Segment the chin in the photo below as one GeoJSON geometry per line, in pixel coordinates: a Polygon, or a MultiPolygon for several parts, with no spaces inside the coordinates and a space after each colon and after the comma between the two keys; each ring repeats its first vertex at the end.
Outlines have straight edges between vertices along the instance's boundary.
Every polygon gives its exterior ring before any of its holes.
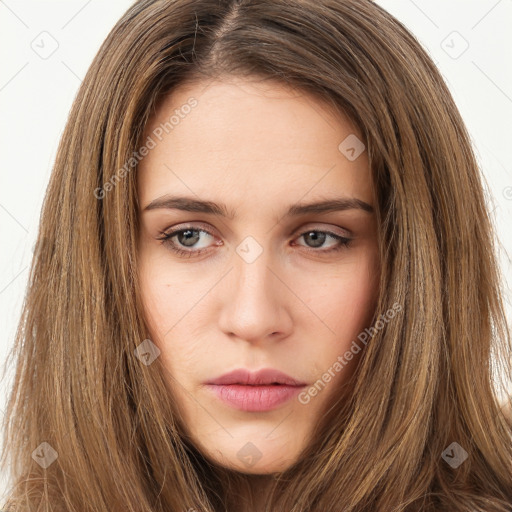
{"type": "Polygon", "coordinates": [[[259,436],[245,436],[232,439],[224,443],[219,440],[210,446],[206,446],[202,443],[198,448],[201,453],[214,464],[245,474],[266,474],[279,473],[287,470],[296,462],[303,446],[297,443],[297,439],[290,441],[293,437],[289,433],[278,438],[270,439],[267,430],[259,436]]]}

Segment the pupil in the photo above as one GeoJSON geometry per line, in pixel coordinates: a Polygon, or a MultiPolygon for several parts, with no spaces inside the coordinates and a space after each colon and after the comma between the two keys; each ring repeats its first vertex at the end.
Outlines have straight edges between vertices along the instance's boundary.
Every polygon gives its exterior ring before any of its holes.
{"type": "Polygon", "coordinates": [[[313,231],[314,232],[310,232],[305,235],[306,239],[309,238],[313,240],[313,247],[318,247],[322,246],[324,242],[327,235],[325,233],[321,233],[313,231]]]}
{"type": "Polygon", "coordinates": [[[189,230],[191,229],[183,231],[179,236],[184,238],[184,242],[181,241],[179,242],[184,244],[182,245],[188,246],[192,246],[197,242],[199,237],[198,235],[198,231],[196,230],[189,230]],[[190,236],[191,233],[196,233],[196,235],[194,236],[190,236]]]}

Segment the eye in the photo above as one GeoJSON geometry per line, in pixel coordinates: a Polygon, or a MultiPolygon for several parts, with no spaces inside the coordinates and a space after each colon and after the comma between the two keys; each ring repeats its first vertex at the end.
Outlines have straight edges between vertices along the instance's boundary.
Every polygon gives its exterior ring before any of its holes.
{"type": "Polygon", "coordinates": [[[162,241],[163,244],[168,245],[171,250],[180,256],[189,257],[196,256],[204,252],[209,247],[199,247],[195,245],[201,238],[201,233],[213,238],[213,235],[204,229],[199,229],[192,227],[183,228],[164,233],[157,239],[162,241]],[[195,248],[192,250],[182,249],[182,247],[195,248]],[[172,240],[176,238],[176,241],[172,240]]]}
{"type": "MultiPolygon", "coordinates": [[[[177,255],[190,258],[201,254],[209,249],[207,237],[214,239],[214,237],[209,231],[191,226],[190,226],[161,233],[161,236],[157,238],[163,244],[168,246],[177,255]],[[203,243],[198,245],[197,244],[203,237],[203,243]]],[[[303,238],[306,242],[307,246],[300,244],[295,244],[306,248],[306,250],[322,254],[336,252],[348,248],[352,239],[339,235],[329,231],[315,230],[309,230],[302,233],[297,239],[303,238]],[[332,242],[330,247],[326,249],[318,250],[329,240],[332,242]]]]}
{"type": "Polygon", "coordinates": [[[336,252],[347,248],[352,240],[352,239],[338,235],[329,231],[313,230],[308,230],[300,235],[298,239],[303,238],[309,246],[307,248],[319,253],[327,253],[336,252]],[[323,245],[329,239],[333,241],[334,245],[327,249],[321,250],[314,250],[323,245]]]}

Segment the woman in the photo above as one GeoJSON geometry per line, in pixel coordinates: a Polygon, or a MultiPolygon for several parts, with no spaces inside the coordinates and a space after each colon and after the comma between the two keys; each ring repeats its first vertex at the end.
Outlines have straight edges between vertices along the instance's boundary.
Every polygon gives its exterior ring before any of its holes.
{"type": "Polygon", "coordinates": [[[18,332],[16,377],[9,403],[5,450],[15,481],[6,508],[14,510],[95,511],[401,511],[506,512],[512,507],[512,423],[500,408],[492,370],[501,364],[509,376],[511,346],[500,291],[492,227],[485,204],[480,175],[463,122],[437,69],[412,35],[393,17],[368,0],[285,1],[138,0],[115,26],[96,57],[80,89],[63,135],[44,206],[28,294],[18,332]]]}

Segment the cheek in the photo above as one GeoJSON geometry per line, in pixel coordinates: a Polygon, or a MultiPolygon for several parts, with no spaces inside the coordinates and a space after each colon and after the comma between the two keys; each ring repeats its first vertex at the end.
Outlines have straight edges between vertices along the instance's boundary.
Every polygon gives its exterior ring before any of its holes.
{"type": "Polygon", "coordinates": [[[200,299],[200,290],[195,282],[191,281],[190,273],[184,273],[179,266],[169,264],[169,260],[163,256],[148,250],[140,252],[139,269],[139,280],[142,297],[145,309],[145,314],[152,335],[159,341],[169,338],[172,332],[181,327],[181,324],[188,321],[187,314],[192,306],[200,299]]]}
{"type": "Polygon", "coordinates": [[[330,315],[336,332],[345,326],[347,327],[352,335],[356,335],[371,319],[374,312],[377,288],[375,284],[375,277],[368,272],[366,268],[361,268],[346,277],[340,284],[339,290],[333,293],[338,306],[337,311],[333,310],[330,315]],[[339,312],[343,312],[342,317],[339,312]]]}
{"type": "Polygon", "coordinates": [[[348,343],[371,321],[374,311],[378,294],[378,271],[374,252],[369,252],[365,255],[360,255],[344,262],[336,271],[322,277],[317,276],[316,280],[304,280],[303,292],[308,295],[308,302],[311,306],[311,310],[321,319],[332,335],[334,340],[348,340],[348,343]],[[306,292],[306,287],[315,292],[306,292]],[[318,283],[323,283],[320,287],[318,283]]]}
{"type": "MultiPolygon", "coordinates": [[[[198,349],[196,345],[200,337],[194,335],[194,324],[190,322],[188,314],[190,314],[190,304],[193,304],[193,298],[187,297],[175,289],[175,285],[169,285],[162,279],[146,282],[143,297],[147,320],[151,339],[160,349],[167,368],[172,370],[174,365],[180,369],[186,361],[193,360],[198,349]],[[182,340],[186,339],[186,343],[180,343],[175,340],[182,340]]],[[[193,364],[192,362],[186,364],[193,364]]]]}
{"type": "Polygon", "coordinates": [[[206,281],[201,285],[188,273],[181,271],[179,267],[169,265],[168,261],[150,257],[141,259],[139,269],[139,282],[151,341],[157,345],[161,352],[161,359],[164,367],[170,374],[179,381],[185,383],[191,373],[190,369],[201,367],[201,362],[206,358],[214,357],[217,353],[214,348],[204,344],[204,327],[196,321],[198,313],[203,305],[201,301],[212,285],[206,281]]]}
{"type": "MultiPolygon", "coordinates": [[[[347,266],[326,282],[321,292],[311,299],[318,317],[322,319],[321,332],[326,332],[328,336],[320,336],[314,348],[307,347],[303,356],[310,366],[315,382],[320,379],[330,391],[321,394],[322,398],[315,402],[319,407],[324,401],[328,404],[328,398],[341,392],[340,386],[352,376],[356,369],[365,347],[357,338],[369,325],[374,314],[378,295],[378,276],[375,272],[374,259],[369,258],[347,266]]],[[[316,330],[310,337],[315,337],[316,330]]],[[[316,389],[310,389],[316,393],[316,389]]]]}

